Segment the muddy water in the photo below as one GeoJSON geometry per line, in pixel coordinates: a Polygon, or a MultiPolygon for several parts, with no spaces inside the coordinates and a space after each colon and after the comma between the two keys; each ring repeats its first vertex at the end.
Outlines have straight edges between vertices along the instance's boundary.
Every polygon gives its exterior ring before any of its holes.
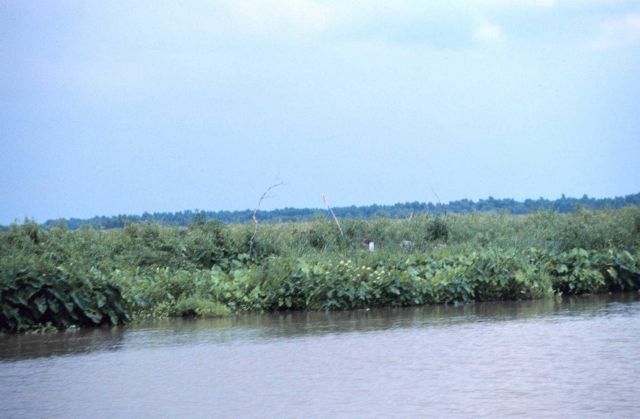
{"type": "Polygon", "coordinates": [[[640,416],[640,294],[629,294],[550,301],[476,304],[456,307],[429,307],[332,313],[294,313],[278,315],[255,315],[215,320],[154,322],[119,328],[25,336],[0,337],[0,417],[375,417],[458,416],[609,417],[640,416]]]}

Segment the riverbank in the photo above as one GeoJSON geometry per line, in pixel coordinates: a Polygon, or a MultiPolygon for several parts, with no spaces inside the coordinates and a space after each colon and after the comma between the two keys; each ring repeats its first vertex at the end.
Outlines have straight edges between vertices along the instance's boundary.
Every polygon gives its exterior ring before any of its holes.
{"type": "Polygon", "coordinates": [[[331,220],[319,219],[311,223],[261,224],[253,246],[248,245],[254,229],[250,224],[227,225],[216,222],[201,222],[186,228],[166,227],[155,224],[132,224],[122,229],[69,231],[62,227],[43,229],[30,221],[0,234],[0,295],[2,303],[0,324],[5,332],[125,323],[133,318],[180,316],[225,316],[236,312],[286,310],[340,310],[389,306],[404,306],[502,300],[522,300],[602,292],[633,291],[640,289],[640,207],[610,211],[577,211],[569,215],[545,213],[514,217],[507,215],[451,215],[444,217],[418,216],[408,220],[344,220],[340,231],[331,220]],[[362,245],[374,240],[374,252],[362,245]]]}

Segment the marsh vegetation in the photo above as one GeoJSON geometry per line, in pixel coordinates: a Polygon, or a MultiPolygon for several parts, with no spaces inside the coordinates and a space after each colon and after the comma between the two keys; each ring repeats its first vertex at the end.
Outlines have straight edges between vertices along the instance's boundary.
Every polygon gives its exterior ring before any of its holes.
{"type": "Polygon", "coordinates": [[[0,328],[6,332],[57,329],[78,326],[121,324],[136,318],[178,316],[224,316],[235,312],[285,310],[336,310],[500,300],[527,300],[565,295],[640,290],[640,206],[611,210],[577,210],[569,214],[542,212],[519,216],[503,214],[419,215],[406,219],[341,219],[342,235],[332,220],[323,217],[304,222],[261,224],[250,253],[249,242],[255,228],[250,224],[226,224],[201,218],[187,227],[166,226],[155,223],[131,223],[122,228],[103,230],[85,227],[72,231],[63,226],[44,228],[29,220],[0,233],[0,328]],[[368,240],[375,240],[375,252],[362,245],[368,240]]]}

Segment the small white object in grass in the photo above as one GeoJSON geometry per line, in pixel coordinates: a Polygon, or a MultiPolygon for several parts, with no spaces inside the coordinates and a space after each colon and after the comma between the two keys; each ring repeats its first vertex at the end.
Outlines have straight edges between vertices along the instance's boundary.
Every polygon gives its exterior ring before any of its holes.
{"type": "Polygon", "coordinates": [[[373,241],[371,241],[368,243],[368,247],[369,251],[373,252],[375,249],[375,245],[373,241]]]}

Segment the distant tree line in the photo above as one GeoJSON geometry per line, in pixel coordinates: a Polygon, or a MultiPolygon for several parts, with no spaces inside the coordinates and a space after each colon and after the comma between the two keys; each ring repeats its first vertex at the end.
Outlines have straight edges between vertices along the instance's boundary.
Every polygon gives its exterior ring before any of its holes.
{"type": "MultiPolygon", "coordinates": [[[[436,215],[448,213],[464,214],[478,212],[495,212],[519,215],[540,211],[552,211],[560,213],[569,213],[580,207],[591,209],[616,209],[627,206],[640,205],[640,192],[622,197],[608,198],[591,198],[584,194],[581,198],[571,198],[564,195],[555,201],[542,198],[517,201],[513,199],[498,199],[491,197],[475,201],[467,199],[452,201],[446,204],[413,202],[399,203],[392,205],[380,205],[337,207],[333,209],[338,218],[361,218],[365,219],[378,217],[399,218],[406,218],[414,214],[431,214],[436,215]]],[[[177,212],[146,212],[141,215],[98,216],[87,219],[74,218],[50,220],[42,224],[46,227],[65,226],[70,229],[77,229],[83,226],[105,229],[121,228],[128,224],[144,222],[153,222],[166,225],[185,226],[210,220],[217,220],[227,223],[243,223],[251,221],[253,211],[248,209],[241,211],[210,211],[188,210],[177,212]]],[[[327,216],[327,210],[315,208],[285,208],[272,210],[259,210],[259,218],[261,222],[286,222],[310,220],[319,217],[327,216]]]]}

